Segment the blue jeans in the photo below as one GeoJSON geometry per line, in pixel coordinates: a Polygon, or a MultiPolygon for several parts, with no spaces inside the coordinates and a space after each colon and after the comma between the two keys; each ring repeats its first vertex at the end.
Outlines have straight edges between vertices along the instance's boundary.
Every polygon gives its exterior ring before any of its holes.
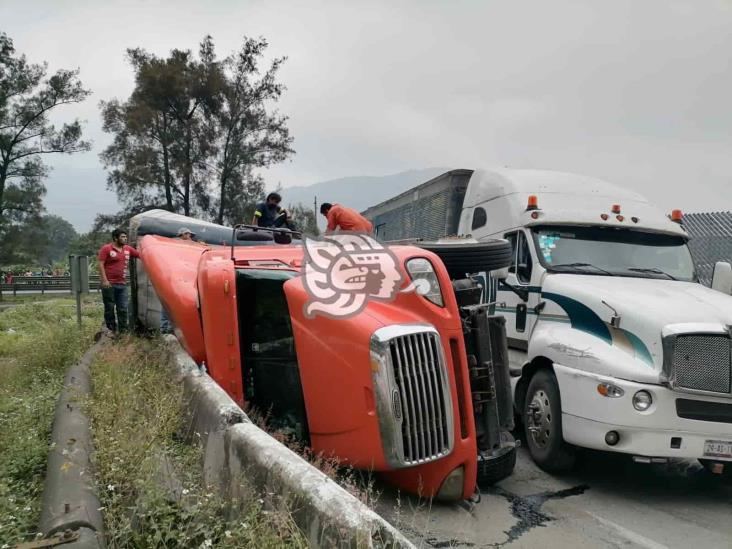
{"type": "Polygon", "coordinates": [[[108,288],[102,288],[102,296],[104,307],[104,317],[107,328],[114,332],[125,332],[128,328],[128,302],[129,298],[126,284],[113,284],[108,288]]]}

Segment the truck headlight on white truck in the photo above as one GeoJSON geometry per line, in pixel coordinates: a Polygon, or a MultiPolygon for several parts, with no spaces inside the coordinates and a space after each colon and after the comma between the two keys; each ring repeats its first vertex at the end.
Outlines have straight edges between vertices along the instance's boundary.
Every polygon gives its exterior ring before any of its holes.
{"type": "Polygon", "coordinates": [[[653,401],[652,397],[650,393],[644,390],[640,390],[634,394],[632,401],[635,409],[639,411],[647,411],[651,406],[653,401]]]}
{"type": "Polygon", "coordinates": [[[431,262],[425,258],[414,258],[406,261],[406,268],[413,281],[423,280],[426,282],[424,291],[420,290],[419,293],[429,301],[441,307],[444,306],[444,302],[441,289],[440,284],[431,262]],[[429,287],[426,287],[428,283],[429,287]]]}

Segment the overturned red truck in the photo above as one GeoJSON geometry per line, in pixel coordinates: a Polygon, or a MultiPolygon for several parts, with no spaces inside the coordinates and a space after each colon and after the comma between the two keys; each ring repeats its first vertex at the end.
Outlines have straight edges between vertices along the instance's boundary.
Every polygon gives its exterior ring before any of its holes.
{"type": "MultiPolygon", "coordinates": [[[[133,314],[146,328],[158,328],[157,297],[166,309],[180,341],[192,358],[242,406],[253,406],[266,412],[278,428],[286,429],[318,453],[331,456],[352,467],[374,471],[402,490],[443,500],[468,499],[474,494],[477,482],[495,482],[511,473],[515,462],[515,444],[508,431],[514,426],[503,318],[488,316],[481,302],[482,286],[465,273],[502,269],[510,263],[510,247],[504,240],[485,243],[462,241],[388,246],[404,288],[420,278],[427,281],[426,292],[397,292],[393,300],[368,299],[357,313],[342,317],[308,313],[305,306],[313,299],[304,281],[308,257],[299,235],[285,229],[267,230],[244,226],[231,229],[154,209],[131,219],[131,240],[136,243],[143,259],[132,268],[133,314]],[[197,233],[202,243],[175,239],[178,229],[185,226],[197,233]]],[[[373,251],[362,250],[361,259],[369,260],[373,251]]]]}

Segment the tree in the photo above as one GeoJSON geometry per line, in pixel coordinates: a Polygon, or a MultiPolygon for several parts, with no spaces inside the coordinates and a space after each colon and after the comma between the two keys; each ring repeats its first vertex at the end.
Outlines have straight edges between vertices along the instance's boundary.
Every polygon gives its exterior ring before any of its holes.
{"type": "Polygon", "coordinates": [[[42,218],[42,222],[40,226],[42,233],[42,244],[38,258],[39,264],[45,266],[66,259],[69,253],[70,245],[78,236],[77,232],[71,224],[60,216],[54,215],[47,215],[42,218]]]}
{"type": "Polygon", "coordinates": [[[69,250],[69,254],[78,255],[84,255],[95,258],[102,245],[108,243],[111,239],[110,233],[106,231],[98,231],[93,229],[92,231],[79,235],[70,243],[69,250]]]}
{"type": "Polygon", "coordinates": [[[78,236],[73,226],[67,221],[59,216],[53,215],[47,215],[17,224],[8,225],[3,234],[3,245],[0,252],[0,264],[23,263],[37,267],[48,267],[67,257],[71,242],[78,236]]]}
{"type": "Polygon", "coordinates": [[[317,223],[316,215],[313,209],[300,203],[289,208],[289,209],[292,214],[294,223],[295,223],[298,229],[308,236],[315,237],[319,236],[320,232],[317,223]]]}
{"type": "Polygon", "coordinates": [[[251,222],[256,205],[264,195],[265,184],[261,176],[254,176],[251,171],[234,174],[229,178],[227,195],[222,207],[215,204],[209,207],[209,212],[216,211],[216,223],[232,225],[251,222]]]}
{"type": "Polygon", "coordinates": [[[101,155],[102,162],[110,171],[108,186],[116,191],[120,200],[128,209],[132,206],[155,206],[189,215],[195,210],[194,199],[206,195],[201,189],[206,183],[201,179],[196,180],[198,163],[204,165],[211,146],[210,126],[206,124],[201,111],[219,99],[221,83],[221,74],[213,57],[213,47],[209,36],[201,44],[199,60],[194,59],[191,51],[173,50],[168,58],[161,59],[141,49],[128,49],[127,55],[135,73],[136,85],[130,98],[124,103],[114,100],[101,103],[104,131],[114,134],[114,141],[101,155]]]}
{"type": "Polygon", "coordinates": [[[222,60],[217,59],[212,38],[208,36],[201,42],[197,58],[189,50],[173,50],[168,57],[161,59],[140,49],[128,49],[128,57],[135,72],[136,85],[129,99],[123,102],[116,100],[101,103],[104,130],[114,136],[113,142],[100,156],[109,173],[107,186],[116,191],[126,214],[133,214],[154,207],[160,207],[187,215],[201,215],[219,223],[249,221],[256,198],[263,192],[263,181],[252,170],[283,160],[293,152],[285,117],[268,110],[269,104],[278,100],[285,88],[276,81],[276,74],[284,59],[276,59],[260,78],[258,65],[267,46],[265,39],[245,39],[240,51],[222,60]]]}
{"type": "Polygon", "coordinates": [[[82,102],[89,94],[78,78],[78,71],[61,69],[47,78],[47,64],[30,64],[24,55],[16,55],[12,40],[5,33],[0,33],[0,231],[8,230],[10,223],[19,223],[39,215],[42,210],[42,198],[45,193],[44,179],[49,171],[43,160],[43,156],[58,153],[69,154],[90,149],[90,143],[82,139],[81,123],[77,120],[63,124],[59,129],[49,122],[49,115],[62,106],[82,102]]]}
{"type": "Polygon", "coordinates": [[[278,111],[267,112],[268,104],[279,100],[285,87],[276,80],[277,72],[286,58],[275,59],[261,78],[255,78],[259,73],[258,65],[268,44],[264,38],[256,39],[246,38],[240,51],[224,60],[223,67],[225,80],[222,90],[222,101],[212,104],[216,107],[211,112],[211,120],[214,126],[213,134],[216,138],[215,154],[212,166],[217,178],[218,185],[215,218],[216,223],[224,223],[226,209],[231,209],[231,203],[240,198],[244,189],[236,188],[249,181],[252,168],[265,167],[284,160],[295,151],[290,147],[293,140],[286,125],[287,117],[279,115],[278,111]]]}

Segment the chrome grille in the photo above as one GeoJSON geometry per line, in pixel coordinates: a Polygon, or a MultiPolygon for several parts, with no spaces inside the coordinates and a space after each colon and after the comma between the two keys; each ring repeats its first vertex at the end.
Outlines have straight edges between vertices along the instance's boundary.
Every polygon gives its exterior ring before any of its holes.
{"type": "Polygon", "coordinates": [[[395,407],[401,420],[401,435],[403,447],[403,459],[405,464],[414,464],[436,459],[450,452],[452,445],[452,412],[445,366],[442,349],[438,334],[434,332],[421,332],[397,336],[389,341],[389,350],[396,389],[395,400],[399,403],[395,407]]]}
{"type": "Polygon", "coordinates": [[[676,338],[672,358],[674,386],[685,389],[721,393],[730,393],[731,388],[730,383],[731,379],[732,359],[731,339],[726,335],[692,334],[694,335],[680,335],[676,338]]]}

